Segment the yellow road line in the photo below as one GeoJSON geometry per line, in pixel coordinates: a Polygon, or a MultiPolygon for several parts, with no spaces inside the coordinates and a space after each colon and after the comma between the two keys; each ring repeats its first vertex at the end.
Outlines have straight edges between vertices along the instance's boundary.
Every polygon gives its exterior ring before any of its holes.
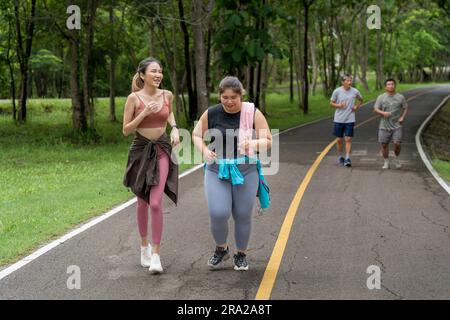
{"type": "MultiPolygon", "coordinates": [[[[276,278],[283,256],[295,217],[304,194],[316,170],[323,159],[336,142],[336,139],[328,144],[316,159],[306,174],[297,191],[293,199],[287,212],[271,255],[270,259],[263,276],[255,298],[257,300],[266,300],[270,299],[271,294],[276,278]]],[[[362,122],[354,127],[360,127],[362,125],[380,117],[381,116],[376,115],[362,122]]],[[[423,94],[427,93],[432,90],[425,91],[407,99],[408,102],[423,94]]]]}
{"type": "Polygon", "coordinates": [[[289,237],[290,231],[300,203],[307,187],[314,173],[322,160],[337,141],[332,142],[322,151],[308,171],[294,197],[288,210],[272,253],[271,257],[267,266],[255,299],[258,300],[268,300],[270,296],[283,255],[289,237]]]}

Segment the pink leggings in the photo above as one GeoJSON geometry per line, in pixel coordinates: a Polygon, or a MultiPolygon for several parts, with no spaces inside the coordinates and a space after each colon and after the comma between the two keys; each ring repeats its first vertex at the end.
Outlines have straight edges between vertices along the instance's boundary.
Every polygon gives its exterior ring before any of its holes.
{"type": "Polygon", "coordinates": [[[146,237],[148,228],[148,209],[150,206],[151,214],[152,244],[159,245],[161,241],[163,222],[163,215],[162,204],[164,189],[168,175],[169,165],[169,156],[158,146],[159,175],[160,174],[159,184],[151,187],[150,194],[149,204],[141,198],[137,197],[137,217],[139,232],[141,237],[146,237]]]}

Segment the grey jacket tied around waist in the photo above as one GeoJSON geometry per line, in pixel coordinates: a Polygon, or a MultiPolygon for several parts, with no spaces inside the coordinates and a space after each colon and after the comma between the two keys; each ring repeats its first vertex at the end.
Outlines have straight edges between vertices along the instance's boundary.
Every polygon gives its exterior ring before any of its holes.
{"type": "Polygon", "coordinates": [[[129,151],[126,169],[123,180],[123,184],[130,189],[135,195],[149,203],[150,190],[152,186],[159,184],[159,166],[157,145],[169,156],[169,170],[167,180],[164,189],[165,194],[177,205],[178,185],[178,164],[173,161],[171,156],[172,148],[169,138],[166,133],[162,135],[156,140],[150,140],[136,132],[136,136],[132,143],[129,151]]]}

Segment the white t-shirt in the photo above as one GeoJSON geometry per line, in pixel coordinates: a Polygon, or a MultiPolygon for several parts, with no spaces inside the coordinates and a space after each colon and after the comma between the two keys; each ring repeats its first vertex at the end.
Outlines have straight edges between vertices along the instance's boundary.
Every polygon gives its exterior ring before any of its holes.
{"type": "Polygon", "coordinates": [[[346,107],[342,109],[336,109],[334,116],[334,122],[341,123],[355,123],[355,112],[352,111],[352,107],[353,107],[355,103],[355,99],[358,98],[362,99],[360,92],[355,88],[351,87],[346,91],[343,86],[339,87],[334,90],[330,100],[338,104],[342,102],[346,101],[347,103],[346,107]]]}

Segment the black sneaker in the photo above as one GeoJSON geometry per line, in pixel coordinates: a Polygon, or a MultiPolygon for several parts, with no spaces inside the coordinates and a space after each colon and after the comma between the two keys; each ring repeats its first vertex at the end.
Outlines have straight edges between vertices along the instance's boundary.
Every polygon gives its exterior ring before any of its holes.
{"type": "Polygon", "coordinates": [[[246,258],[246,254],[242,253],[243,252],[238,252],[238,253],[234,255],[234,269],[240,271],[244,271],[248,270],[248,263],[246,258]]]}
{"type": "Polygon", "coordinates": [[[348,159],[345,159],[344,164],[344,166],[349,167],[351,167],[351,162],[350,158],[346,158],[348,159]]]}
{"type": "Polygon", "coordinates": [[[216,247],[216,249],[213,255],[208,261],[207,265],[212,269],[216,269],[216,268],[220,267],[221,263],[224,261],[228,260],[230,257],[229,252],[229,248],[216,247]]]}
{"type": "Polygon", "coordinates": [[[339,164],[342,166],[344,166],[345,159],[343,159],[345,158],[341,156],[340,158],[339,156],[339,164]]]}

